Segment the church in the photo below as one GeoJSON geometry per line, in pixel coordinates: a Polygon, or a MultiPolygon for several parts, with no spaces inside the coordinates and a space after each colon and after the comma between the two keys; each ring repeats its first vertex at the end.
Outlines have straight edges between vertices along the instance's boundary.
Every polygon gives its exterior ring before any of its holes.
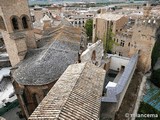
{"type": "Polygon", "coordinates": [[[0,31],[2,34],[6,48],[12,67],[11,71],[12,81],[16,94],[22,110],[22,114],[27,118],[28,118],[45,96],[62,74],[67,68],[70,64],[79,63],[80,61],[80,55],[86,48],[86,42],[87,38],[83,29],[73,27],[69,22],[64,19],[61,22],[57,27],[53,28],[48,24],[49,20],[46,22],[44,20],[44,26],[43,34],[41,39],[36,39],[34,32],[34,29],[32,25],[30,11],[28,5],[28,0],[11,0],[3,1],[5,0],[0,0],[0,31]]]}

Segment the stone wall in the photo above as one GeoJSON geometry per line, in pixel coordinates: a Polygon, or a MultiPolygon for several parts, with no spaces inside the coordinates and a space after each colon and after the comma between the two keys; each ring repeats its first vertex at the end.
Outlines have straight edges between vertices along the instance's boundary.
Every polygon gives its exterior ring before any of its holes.
{"type": "Polygon", "coordinates": [[[24,86],[19,84],[15,81],[14,80],[13,84],[15,91],[16,94],[20,105],[21,107],[22,112],[24,116],[24,117],[28,118],[32,113],[38,105],[43,99],[47,94],[52,87],[55,83],[55,82],[50,83],[50,84],[38,86],[30,86],[26,85],[24,86]]]}
{"type": "Polygon", "coordinates": [[[140,71],[147,72],[151,67],[151,55],[153,47],[155,43],[155,35],[156,27],[148,24],[149,23],[145,23],[141,22],[142,23],[144,24],[139,24],[140,22],[138,23],[134,23],[136,24],[132,26],[133,27],[129,29],[125,29],[120,32],[116,33],[116,35],[114,39],[119,45],[118,46],[114,45],[113,49],[113,53],[127,57],[132,57],[130,56],[134,55],[138,50],[139,52],[138,68],[140,71]],[[121,41],[124,41],[124,45],[121,45],[121,41]]]}
{"type": "Polygon", "coordinates": [[[11,64],[13,66],[20,62],[21,61],[19,56],[18,53],[18,52],[15,40],[13,40],[11,39],[9,34],[6,32],[2,32],[2,33],[4,40],[7,52],[8,53],[11,64]]]}
{"type": "Polygon", "coordinates": [[[127,58],[119,56],[112,56],[111,59],[110,65],[110,69],[117,71],[120,71],[122,66],[126,67],[127,66],[129,62],[129,58],[127,58]]]}
{"type": "Polygon", "coordinates": [[[128,22],[128,18],[123,16],[123,18],[122,16],[119,20],[115,21],[114,20],[113,26],[115,24],[115,28],[113,27],[113,31],[114,35],[117,31],[121,31],[122,28],[123,30],[124,25],[128,22]]]}
{"type": "Polygon", "coordinates": [[[121,55],[127,57],[129,56],[129,52],[132,39],[132,37],[126,34],[120,33],[118,34],[116,34],[114,38],[114,40],[117,44],[118,42],[118,45],[113,45],[113,49],[112,52],[118,55],[121,55]],[[124,46],[121,45],[121,41],[124,41],[125,42],[124,46]]]}
{"type": "Polygon", "coordinates": [[[128,20],[128,18],[126,17],[121,17],[120,19],[116,20],[107,20],[100,18],[96,18],[96,16],[93,20],[93,36],[92,41],[95,42],[96,42],[96,40],[97,38],[103,40],[104,45],[105,45],[107,41],[106,42],[107,38],[107,34],[110,29],[111,29],[114,35],[116,33],[116,31],[120,31],[126,23],[128,20]]]}
{"type": "Polygon", "coordinates": [[[138,68],[140,71],[147,72],[149,69],[150,71],[151,65],[151,55],[153,47],[155,43],[155,31],[156,29],[149,26],[141,25],[135,25],[133,28],[133,33],[132,40],[129,53],[129,56],[132,56],[135,52],[139,51],[139,55],[138,68]]]}
{"type": "Polygon", "coordinates": [[[4,16],[3,17],[5,24],[5,25],[7,29],[8,32],[9,30],[9,33],[13,32],[12,25],[10,20],[11,16],[15,15],[19,17],[24,14],[29,16],[30,18],[30,15],[28,7],[28,1],[26,0],[19,0],[21,1],[17,0],[11,0],[3,1],[5,0],[0,0],[1,5],[0,3],[1,8],[0,12],[0,16],[4,16]]]}
{"type": "Polygon", "coordinates": [[[3,19],[6,28],[6,32],[5,30],[2,30],[2,34],[7,51],[9,55],[9,58],[13,67],[15,65],[18,63],[22,60],[24,59],[26,53],[28,48],[36,48],[36,44],[34,32],[33,33],[31,21],[30,14],[28,6],[28,1],[26,0],[20,0],[22,1],[16,0],[10,0],[6,1],[0,0],[0,15],[3,19]],[[23,28],[22,21],[23,16],[25,16],[27,23],[27,28],[23,28]],[[18,23],[18,28],[15,30],[12,23],[12,18],[13,18],[17,19],[17,23],[15,22],[16,20],[14,20],[14,25],[17,25],[18,23]]]}
{"type": "Polygon", "coordinates": [[[82,53],[81,58],[81,62],[90,62],[97,65],[98,66],[102,65],[101,64],[101,62],[103,54],[103,44],[101,40],[98,41],[90,46],[82,53]]]}

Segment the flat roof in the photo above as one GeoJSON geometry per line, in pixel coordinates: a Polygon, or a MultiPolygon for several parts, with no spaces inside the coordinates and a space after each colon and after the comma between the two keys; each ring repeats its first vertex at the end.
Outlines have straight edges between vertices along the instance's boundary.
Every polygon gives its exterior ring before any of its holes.
{"type": "Polygon", "coordinates": [[[111,21],[116,21],[123,17],[124,17],[124,15],[116,14],[108,13],[104,13],[106,14],[99,14],[95,17],[98,18],[99,18],[111,21]]]}

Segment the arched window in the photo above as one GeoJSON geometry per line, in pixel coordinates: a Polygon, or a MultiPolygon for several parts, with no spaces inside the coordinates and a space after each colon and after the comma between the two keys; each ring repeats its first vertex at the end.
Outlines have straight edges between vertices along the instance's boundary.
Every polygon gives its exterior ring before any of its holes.
{"type": "Polygon", "coordinates": [[[27,16],[23,16],[21,19],[22,21],[22,25],[24,29],[28,29],[29,28],[28,21],[28,17],[27,16]]]}
{"type": "Polygon", "coordinates": [[[97,65],[98,63],[96,60],[96,53],[95,49],[92,53],[91,60],[93,64],[97,65]]]}
{"type": "Polygon", "coordinates": [[[96,60],[96,52],[95,49],[92,53],[92,55],[91,60],[94,61],[96,60]]]}
{"type": "Polygon", "coordinates": [[[11,20],[12,26],[13,24],[13,29],[15,30],[19,30],[19,28],[18,17],[16,17],[14,16],[11,20]]]}
{"type": "Polygon", "coordinates": [[[6,30],[5,24],[3,19],[1,15],[0,18],[0,29],[5,30],[6,30]]]}
{"type": "Polygon", "coordinates": [[[107,65],[106,62],[103,68],[105,69],[103,70],[107,70],[107,65]]]}

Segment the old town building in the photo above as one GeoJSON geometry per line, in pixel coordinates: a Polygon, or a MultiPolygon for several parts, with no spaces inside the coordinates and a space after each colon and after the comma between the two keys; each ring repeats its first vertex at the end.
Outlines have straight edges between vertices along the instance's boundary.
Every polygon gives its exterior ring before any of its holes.
{"type": "Polygon", "coordinates": [[[1,0],[0,12],[1,26],[0,24],[2,31],[2,36],[3,36],[6,47],[12,66],[16,65],[18,63],[23,60],[27,52],[27,49],[32,48],[36,48],[36,43],[33,31],[32,32],[32,27],[30,19],[30,15],[28,7],[28,4],[26,0],[22,0],[21,2],[17,2],[16,0],[3,1],[1,0]],[[13,10],[14,8],[14,12],[13,10]]]}
{"type": "Polygon", "coordinates": [[[22,113],[27,119],[29,116],[45,96],[61,75],[69,65],[74,63],[79,62],[81,53],[86,47],[86,36],[83,30],[79,28],[74,28],[67,20],[63,20],[57,27],[53,28],[49,24],[48,19],[45,19],[47,23],[44,23],[44,26],[42,38],[36,41],[34,34],[28,6],[28,0],[15,0],[3,1],[1,0],[0,13],[0,26],[6,47],[12,66],[11,75],[12,73],[12,80],[15,91],[22,110],[22,113]]]}
{"type": "Polygon", "coordinates": [[[42,120],[49,119],[53,120],[56,119],[62,119],[69,120],[73,119],[78,120],[87,120],[98,120],[100,116],[101,97],[104,81],[106,71],[98,67],[91,63],[88,63],[84,62],[86,63],[73,64],[69,66],[60,78],[52,88],[47,95],[32,114],[29,118],[29,120],[33,120],[42,119],[42,120]]]}
{"type": "Polygon", "coordinates": [[[108,13],[99,13],[101,14],[97,14],[97,15],[93,20],[93,36],[92,41],[95,42],[100,39],[103,41],[105,47],[105,45],[107,41],[107,36],[109,36],[110,31],[114,33],[112,34],[114,34],[119,31],[121,31],[123,27],[126,23],[129,20],[123,15],[108,13]]]}
{"type": "Polygon", "coordinates": [[[131,12],[133,14],[123,14],[123,15],[117,12],[115,13],[105,13],[97,15],[94,20],[93,38],[93,42],[94,42],[98,39],[96,38],[102,39],[105,45],[104,46],[108,44],[106,40],[107,40],[108,36],[110,36],[107,31],[109,28],[112,32],[112,36],[111,37],[114,44],[113,43],[112,53],[122,56],[130,57],[138,51],[140,52],[139,63],[138,61],[139,70],[146,72],[151,69],[151,57],[152,49],[154,45],[155,41],[155,34],[160,21],[159,22],[159,17],[156,15],[151,14],[151,6],[147,5],[148,6],[144,6],[142,16],[140,12],[138,14],[134,14],[131,12]],[[118,27],[116,28],[114,24],[116,22],[112,22],[114,18],[120,21],[123,21],[118,23],[118,27]],[[110,22],[107,22],[112,24],[107,27],[104,25],[108,25],[106,23],[109,16],[113,16],[110,18],[110,22]],[[123,18],[123,16],[125,16],[125,20],[121,18],[123,18]]]}

